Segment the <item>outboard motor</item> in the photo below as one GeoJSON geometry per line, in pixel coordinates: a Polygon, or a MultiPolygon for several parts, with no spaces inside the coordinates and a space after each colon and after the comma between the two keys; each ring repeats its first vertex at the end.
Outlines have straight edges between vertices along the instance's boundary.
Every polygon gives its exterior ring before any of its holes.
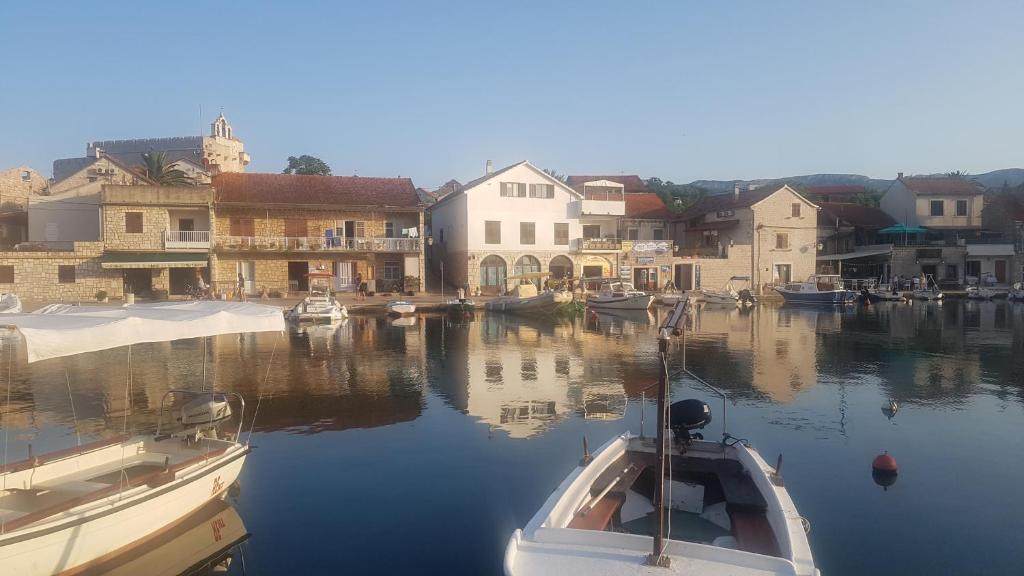
{"type": "Polygon", "coordinates": [[[698,433],[691,435],[690,431],[702,429],[712,421],[712,414],[708,404],[695,398],[674,402],[669,408],[669,426],[672,431],[676,441],[685,444],[689,444],[692,438],[703,439],[702,435],[698,433]]]}
{"type": "Polygon", "coordinates": [[[750,303],[751,304],[755,302],[755,300],[752,294],[749,289],[744,289],[739,292],[739,299],[740,303],[746,304],[750,303]]]}
{"type": "Polygon", "coordinates": [[[232,417],[232,412],[226,396],[222,394],[202,394],[183,406],[178,419],[184,427],[197,427],[209,425],[232,417]]]}

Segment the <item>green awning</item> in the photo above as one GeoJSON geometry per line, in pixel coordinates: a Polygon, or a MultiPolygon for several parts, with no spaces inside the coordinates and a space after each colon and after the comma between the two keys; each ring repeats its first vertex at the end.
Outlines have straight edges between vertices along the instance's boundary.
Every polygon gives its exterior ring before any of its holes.
{"type": "Polygon", "coordinates": [[[927,229],[913,226],[908,226],[904,224],[898,224],[879,230],[878,233],[883,234],[921,234],[926,233],[927,229]]]}
{"type": "Polygon", "coordinates": [[[123,252],[107,252],[102,255],[99,260],[103,269],[162,268],[200,268],[208,266],[208,255],[204,253],[183,253],[123,252]]]}

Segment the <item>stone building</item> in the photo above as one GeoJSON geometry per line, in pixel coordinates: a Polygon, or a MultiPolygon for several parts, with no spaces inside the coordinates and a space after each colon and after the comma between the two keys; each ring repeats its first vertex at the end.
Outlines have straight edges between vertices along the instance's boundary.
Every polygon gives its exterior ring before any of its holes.
{"type": "Polygon", "coordinates": [[[674,274],[675,285],[682,290],[698,289],[702,287],[718,288],[734,277],[746,277],[756,292],[764,293],[772,286],[795,280],[801,281],[814,274],[817,249],[817,206],[788,186],[741,191],[738,186],[734,192],[705,197],[674,219],[674,236],[677,247],[674,274]]]}
{"type": "Polygon", "coordinates": [[[423,209],[410,178],[389,178],[226,173],[213,177],[215,215],[212,226],[214,238],[211,258],[213,286],[222,291],[236,291],[239,274],[244,278],[244,290],[249,294],[302,292],[308,289],[307,275],[311,269],[321,268],[334,272],[334,290],[349,291],[357,289],[356,280],[360,275],[370,291],[387,291],[407,277],[413,277],[411,289],[422,289],[423,267],[423,209]]]}
{"type": "Polygon", "coordinates": [[[0,171],[0,212],[21,211],[26,210],[30,198],[45,193],[48,186],[48,179],[42,174],[26,165],[0,171]]]}
{"type": "Polygon", "coordinates": [[[120,276],[103,269],[99,263],[104,249],[102,242],[75,242],[65,250],[0,251],[0,292],[13,292],[18,294],[22,300],[55,302],[93,300],[101,290],[111,297],[120,297],[122,284],[120,276]]]}

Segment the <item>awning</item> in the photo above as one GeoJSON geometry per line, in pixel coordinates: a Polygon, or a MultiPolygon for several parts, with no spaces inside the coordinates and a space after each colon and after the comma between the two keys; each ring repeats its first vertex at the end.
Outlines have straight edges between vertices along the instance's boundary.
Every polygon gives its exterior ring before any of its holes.
{"type": "Polygon", "coordinates": [[[1013,256],[1015,252],[1013,244],[967,244],[967,255],[979,257],[990,256],[1013,256]]]}
{"type": "Polygon", "coordinates": [[[887,255],[892,252],[892,248],[881,248],[877,249],[851,252],[839,254],[825,255],[820,255],[815,258],[819,261],[825,261],[846,260],[872,256],[887,255]]]}
{"type": "Polygon", "coordinates": [[[120,252],[109,252],[103,254],[100,258],[101,267],[105,269],[169,268],[200,268],[208,266],[208,255],[204,253],[142,253],[120,252]]]}
{"type": "Polygon", "coordinates": [[[694,226],[690,226],[685,229],[688,231],[715,230],[727,229],[739,225],[739,220],[723,220],[719,221],[715,221],[702,223],[694,226]]]}
{"type": "Polygon", "coordinates": [[[922,234],[927,231],[925,228],[910,226],[903,224],[899,224],[883,228],[877,232],[881,234],[922,234]]]}

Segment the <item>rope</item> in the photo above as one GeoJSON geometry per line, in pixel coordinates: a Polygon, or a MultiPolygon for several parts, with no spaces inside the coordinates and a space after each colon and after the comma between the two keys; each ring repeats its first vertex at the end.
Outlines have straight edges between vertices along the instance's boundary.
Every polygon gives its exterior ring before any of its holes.
{"type": "MultiPolygon", "coordinates": [[[[131,404],[132,372],[131,366],[132,354],[132,347],[129,343],[128,351],[125,403],[125,411],[123,427],[123,436],[127,436],[128,422],[128,417],[130,412],[131,404]]],[[[124,485],[127,480],[127,475],[124,467],[125,449],[125,441],[122,439],[121,448],[119,491],[118,495],[120,500],[122,494],[124,485]]]]}
{"type": "Polygon", "coordinates": [[[254,430],[255,422],[258,415],[258,411],[262,400],[263,394],[262,390],[266,385],[269,380],[270,373],[273,363],[278,345],[280,343],[281,337],[279,337],[275,342],[265,377],[254,413],[248,437],[247,436],[246,447],[250,444],[252,435],[254,430]]]}
{"type": "Polygon", "coordinates": [[[69,399],[72,411],[75,431],[78,446],[81,447],[81,439],[77,420],[77,416],[74,402],[71,389],[70,382],[69,371],[65,369],[66,382],[69,396],[69,399]]]}
{"type": "MultiPolygon", "coordinates": [[[[6,468],[8,456],[8,445],[9,429],[8,422],[10,411],[10,406],[12,379],[13,346],[8,345],[8,364],[7,381],[6,404],[3,421],[4,433],[3,458],[3,465],[4,469],[3,476],[3,491],[6,492],[6,486],[7,470],[6,468]]],[[[5,516],[4,519],[0,519],[0,534],[5,533],[5,516]]],[[[4,344],[0,342],[0,348],[4,344]]]]}

